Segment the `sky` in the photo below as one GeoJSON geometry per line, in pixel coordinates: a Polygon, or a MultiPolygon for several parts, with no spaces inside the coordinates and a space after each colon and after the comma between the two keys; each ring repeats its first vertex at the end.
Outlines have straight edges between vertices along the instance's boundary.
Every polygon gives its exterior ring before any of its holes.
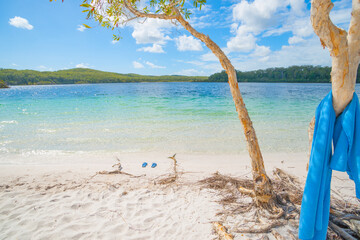
{"type": "MultiPolygon", "coordinates": [[[[178,24],[176,25],[166,20],[150,19],[137,19],[113,31],[100,26],[93,20],[87,20],[80,6],[83,0],[68,0],[51,2],[47,0],[12,0],[10,1],[0,1],[0,68],[27,69],[42,71],[53,71],[80,67],[120,73],[134,73],[148,75],[198,75],[207,76],[222,70],[220,63],[208,48],[201,42],[193,37],[178,24]],[[120,34],[120,41],[113,41],[112,34],[120,34]],[[91,29],[84,28],[82,24],[90,25],[91,29]]],[[[322,48],[319,38],[314,34],[310,21],[310,0],[208,0],[206,6],[200,11],[189,7],[192,14],[189,21],[195,29],[206,34],[222,48],[236,68],[241,71],[248,71],[273,67],[286,67],[294,65],[310,65],[331,66],[331,59],[328,50],[322,48]]],[[[351,0],[333,0],[334,6],[330,16],[333,22],[347,31],[351,15],[351,0]]]]}

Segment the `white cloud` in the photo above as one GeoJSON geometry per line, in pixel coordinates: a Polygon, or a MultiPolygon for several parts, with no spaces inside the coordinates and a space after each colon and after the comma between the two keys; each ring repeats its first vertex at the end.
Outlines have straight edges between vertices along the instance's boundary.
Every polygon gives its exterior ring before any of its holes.
{"type": "Polygon", "coordinates": [[[246,0],[241,0],[241,3],[234,4],[233,13],[233,19],[234,23],[231,26],[231,33],[236,35],[228,40],[227,47],[232,52],[248,52],[255,50],[252,56],[256,55],[259,50],[256,43],[260,37],[269,37],[273,35],[280,35],[286,32],[293,32],[293,37],[288,41],[292,44],[296,44],[300,43],[302,39],[309,37],[313,35],[309,12],[306,8],[306,4],[304,0],[256,0],[252,1],[246,0]]]}
{"type": "Polygon", "coordinates": [[[19,66],[17,64],[13,63],[12,62],[11,66],[16,66],[14,67],[19,66]]]}
{"type": "Polygon", "coordinates": [[[299,43],[304,41],[304,39],[298,36],[292,36],[294,37],[290,37],[288,40],[288,43],[291,45],[299,43]]]}
{"type": "Polygon", "coordinates": [[[215,56],[213,52],[209,52],[207,53],[200,56],[202,57],[200,57],[202,61],[219,61],[219,59],[215,56]]]}
{"type": "Polygon", "coordinates": [[[202,70],[192,69],[185,69],[183,70],[182,70],[173,74],[177,75],[192,76],[205,76],[209,75],[202,70]]]}
{"type": "Polygon", "coordinates": [[[270,57],[271,56],[267,56],[263,57],[257,60],[260,62],[265,62],[269,61],[270,57]]]}
{"type": "Polygon", "coordinates": [[[344,8],[336,9],[335,9],[330,12],[330,17],[334,24],[342,28],[343,28],[347,29],[351,18],[351,10],[352,12],[351,2],[350,5],[345,3],[342,3],[347,1],[345,1],[335,2],[335,6],[344,6],[344,8]]]}
{"type": "Polygon", "coordinates": [[[293,12],[294,13],[298,15],[303,15],[303,14],[306,10],[306,4],[304,0],[290,0],[290,5],[293,12]]]}
{"type": "Polygon", "coordinates": [[[137,22],[131,22],[130,24],[133,28],[132,36],[135,40],[137,44],[153,44],[152,46],[144,47],[138,49],[138,51],[141,51],[153,53],[164,53],[163,47],[168,41],[172,39],[167,35],[174,26],[171,22],[165,20],[157,19],[152,19],[150,18],[146,20],[142,19],[137,22]]]}
{"type": "Polygon", "coordinates": [[[232,52],[249,52],[255,49],[258,35],[265,31],[266,29],[278,27],[281,22],[283,15],[287,11],[289,4],[291,4],[298,9],[302,9],[303,6],[298,2],[301,0],[255,0],[251,2],[246,0],[241,0],[241,3],[234,4],[233,11],[233,24],[231,24],[231,33],[235,34],[235,36],[230,38],[227,44],[228,50],[232,52]]]}
{"type": "MultiPolygon", "coordinates": [[[[310,13],[304,0],[241,0],[240,3],[234,4],[233,13],[233,23],[228,25],[230,26],[230,31],[233,35],[227,43],[228,49],[233,52],[250,52],[250,54],[241,54],[233,55],[232,61],[236,68],[240,70],[245,71],[275,67],[286,67],[294,65],[312,65],[331,66],[331,58],[328,49],[323,49],[321,45],[318,37],[314,34],[310,19],[310,13]],[[265,38],[270,41],[274,41],[271,36],[278,36],[286,33],[292,34],[279,50],[271,50],[268,46],[258,46],[258,39],[265,38]]],[[[334,2],[335,6],[331,13],[331,18],[335,24],[347,30],[351,15],[351,0],[341,0],[334,2]]]]}
{"type": "Polygon", "coordinates": [[[179,62],[183,62],[189,64],[197,66],[201,66],[205,65],[205,62],[199,61],[198,60],[186,61],[178,60],[179,62]]]}
{"type": "Polygon", "coordinates": [[[40,71],[53,71],[53,69],[51,68],[49,68],[43,65],[41,65],[36,68],[40,71]]]}
{"type": "Polygon", "coordinates": [[[145,64],[146,64],[152,68],[155,68],[162,69],[167,67],[161,66],[159,66],[152,63],[148,61],[146,61],[145,64]]]}
{"type": "Polygon", "coordinates": [[[78,64],[74,67],[79,68],[90,68],[89,64],[85,63],[81,63],[79,64],[78,64]]]}
{"type": "Polygon", "coordinates": [[[87,28],[82,25],[78,25],[78,26],[77,30],[81,32],[85,31],[86,29],[87,28]]]}
{"type": "Polygon", "coordinates": [[[15,16],[14,18],[10,18],[9,20],[9,24],[15,27],[20,28],[26,29],[28,30],[32,30],[34,27],[30,24],[29,23],[27,19],[21,17],[15,16]]]}
{"type": "Polygon", "coordinates": [[[159,44],[154,44],[150,47],[146,47],[140,48],[136,51],[141,51],[153,53],[164,53],[164,51],[161,45],[159,44]]]}
{"type": "Polygon", "coordinates": [[[231,38],[230,39],[227,43],[227,48],[232,52],[248,52],[254,49],[256,45],[256,39],[252,33],[249,33],[249,29],[244,25],[243,25],[238,28],[236,32],[236,36],[231,38]]]}
{"type": "Polygon", "coordinates": [[[192,36],[189,36],[183,35],[175,39],[176,44],[179,51],[202,51],[203,49],[200,40],[196,39],[192,36]]]}
{"type": "Polygon", "coordinates": [[[331,60],[330,55],[327,49],[323,49],[317,36],[313,36],[313,37],[304,41],[300,42],[295,45],[287,45],[283,46],[280,50],[271,52],[271,54],[267,56],[260,58],[256,58],[234,59],[233,63],[236,68],[242,71],[249,71],[253,70],[269,68],[274,67],[286,67],[294,65],[312,65],[331,66],[331,60]]]}
{"type": "Polygon", "coordinates": [[[207,74],[205,75],[210,75],[217,72],[224,70],[221,65],[220,62],[215,62],[213,63],[208,63],[202,66],[202,70],[203,68],[204,70],[207,74]]]}
{"type": "Polygon", "coordinates": [[[170,37],[166,35],[166,30],[174,26],[169,21],[158,19],[150,19],[150,18],[143,22],[137,22],[132,25],[134,29],[134,30],[132,34],[133,38],[135,39],[137,44],[154,44],[154,43],[162,45],[166,43],[166,41],[171,40],[171,38],[170,37]]]}
{"type": "Polygon", "coordinates": [[[138,69],[143,68],[144,68],[144,65],[136,61],[133,61],[132,63],[134,68],[138,69]]]}
{"type": "Polygon", "coordinates": [[[327,66],[331,65],[331,60],[330,55],[327,49],[323,49],[321,45],[320,41],[317,36],[315,36],[302,42],[297,45],[283,46],[281,50],[277,51],[272,54],[269,63],[279,66],[304,65],[318,65],[327,66]]]}
{"type": "Polygon", "coordinates": [[[120,41],[116,40],[112,40],[111,42],[112,44],[116,44],[120,41]]]}
{"type": "Polygon", "coordinates": [[[253,51],[252,56],[263,57],[264,57],[270,54],[271,52],[270,48],[266,46],[262,46],[256,45],[254,52],[253,51]]]}
{"type": "Polygon", "coordinates": [[[253,32],[261,31],[270,26],[274,25],[277,19],[277,15],[275,13],[281,8],[285,8],[289,4],[288,1],[280,0],[255,0],[251,3],[245,0],[240,0],[242,1],[234,6],[233,11],[233,19],[236,21],[240,21],[242,24],[247,26],[253,32]]]}

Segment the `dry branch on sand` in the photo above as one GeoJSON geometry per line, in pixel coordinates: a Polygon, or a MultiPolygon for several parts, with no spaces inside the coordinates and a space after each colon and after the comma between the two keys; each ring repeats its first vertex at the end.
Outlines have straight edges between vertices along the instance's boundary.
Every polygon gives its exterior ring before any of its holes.
{"type": "Polygon", "coordinates": [[[213,227],[215,231],[219,237],[220,240],[233,240],[233,236],[230,234],[229,234],[227,229],[221,224],[217,222],[214,222],[213,225],[213,227]]]}
{"type": "Polygon", "coordinates": [[[112,171],[100,171],[95,174],[99,174],[109,175],[114,174],[119,174],[128,175],[128,176],[137,178],[140,177],[144,176],[146,175],[142,175],[136,176],[132,174],[125,172],[122,171],[123,168],[122,167],[120,159],[117,157],[116,156],[116,160],[119,162],[115,164],[111,167],[117,167],[117,169],[112,171]]]}

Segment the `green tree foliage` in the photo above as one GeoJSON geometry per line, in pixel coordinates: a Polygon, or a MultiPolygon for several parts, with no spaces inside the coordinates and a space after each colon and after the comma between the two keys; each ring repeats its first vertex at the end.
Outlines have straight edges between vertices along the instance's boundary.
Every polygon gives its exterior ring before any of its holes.
{"type": "Polygon", "coordinates": [[[6,83],[2,80],[0,80],[0,88],[9,88],[6,83]]]}
{"type": "MultiPolygon", "coordinates": [[[[63,70],[51,72],[42,72],[31,70],[0,69],[0,79],[11,85],[35,85],[58,84],[74,84],[97,83],[115,83],[138,82],[227,82],[227,75],[224,71],[214,74],[209,77],[197,76],[182,76],[178,75],[158,76],[150,76],[134,74],[121,74],[88,69],[77,68],[75,69],[63,70]]],[[[271,68],[263,70],[259,70],[246,72],[237,71],[237,77],[239,82],[277,82],[310,83],[329,83],[331,67],[305,66],[293,66],[286,68],[271,68]]],[[[360,82],[360,69],[358,69],[357,82],[360,82]]]]}
{"type": "MultiPolygon", "coordinates": [[[[330,79],[331,67],[309,66],[293,66],[286,68],[271,68],[263,70],[250,71],[246,72],[237,71],[237,78],[239,82],[277,82],[310,83],[330,83],[330,79]]],[[[209,77],[208,81],[213,82],[228,82],[227,74],[223,70],[222,72],[213,74],[209,77]]],[[[357,77],[357,82],[360,83],[360,69],[359,67],[357,77]]]]}
{"type": "Polygon", "coordinates": [[[49,71],[42,72],[31,70],[0,69],[0,79],[2,79],[11,85],[35,85],[58,84],[73,84],[96,83],[113,83],[136,82],[180,82],[205,81],[209,78],[198,76],[192,77],[175,75],[169,76],[147,76],[135,74],[122,74],[100,71],[91,69],[75,68],[76,69],[63,70],[51,72],[49,71]]]}

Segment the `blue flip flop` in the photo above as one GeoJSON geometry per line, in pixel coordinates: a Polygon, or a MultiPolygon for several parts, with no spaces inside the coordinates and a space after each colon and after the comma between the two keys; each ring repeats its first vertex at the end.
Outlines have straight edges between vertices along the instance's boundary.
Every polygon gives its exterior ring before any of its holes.
{"type": "Polygon", "coordinates": [[[151,168],[154,168],[158,165],[156,163],[152,163],[151,168]]]}
{"type": "Polygon", "coordinates": [[[148,165],[147,162],[144,162],[142,165],[143,169],[144,168],[148,165]]]}

